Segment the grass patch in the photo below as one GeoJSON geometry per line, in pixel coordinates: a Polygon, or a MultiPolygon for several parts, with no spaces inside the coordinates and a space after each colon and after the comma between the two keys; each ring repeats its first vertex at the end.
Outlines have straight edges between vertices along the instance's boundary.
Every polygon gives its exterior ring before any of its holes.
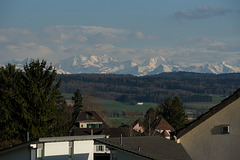
{"type": "MultiPolygon", "coordinates": [[[[143,105],[132,105],[112,100],[108,100],[103,98],[95,97],[90,97],[98,104],[105,109],[110,112],[119,112],[123,111],[132,112],[137,112],[139,113],[138,117],[135,117],[135,119],[140,118],[142,118],[146,111],[151,107],[155,109],[158,105],[157,103],[153,103],[143,102],[143,105]]],[[[202,114],[206,112],[211,108],[216,105],[220,103],[225,97],[220,96],[216,95],[212,95],[212,101],[210,102],[190,102],[184,103],[185,112],[187,113],[189,117],[197,117],[202,114]]],[[[128,124],[130,120],[128,116],[124,117],[119,116],[121,117],[108,117],[109,120],[112,125],[117,126],[121,125],[121,123],[128,124]]],[[[75,95],[66,93],[62,93],[63,96],[67,99],[71,98],[75,95]]]]}
{"type": "Polygon", "coordinates": [[[189,117],[197,117],[202,114],[206,112],[211,108],[220,103],[221,103],[222,100],[226,98],[221,96],[216,95],[212,95],[212,101],[210,102],[190,102],[184,103],[185,112],[187,113],[189,117]]]}
{"type": "Polygon", "coordinates": [[[136,116],[134,117],[108,117],[108,119],[110,123],[110,125],[114,127],[118,127],[122,125],[123,124],[128,125],[132,125],[135,121],[135,120],[139,119],[143,119],[145,117],[141,116],[136,116]]]}
{"type": "Polygon", "coordinates": [[[66,99],[72,98],[74,95],[75,94],[65,93],[61,93],[62,96],[66,99]]]}
{"type": "Polygon", "coordinates": [[[147,102],[142,105],[132,105],[116,101],[110,100],[108,100],[100,98],[99,100],[98,98],[99,103],[101,104],[103,108],[107,109],[109,111],[134,111],[132,112],[136,111],[144,113],[151,107],[156,108],[158,104],[154,103],[149,103],[147,102]]]}
{"type": "Polygon", "coordinates": [[[214,95],[212,95],[212,101],[210,102],[188,102],[184,103],[184,106],[187,108],[199,109],[204,108],[210,108],[220,103],[220,102],[225,98],[220,96],[214,95]]]}

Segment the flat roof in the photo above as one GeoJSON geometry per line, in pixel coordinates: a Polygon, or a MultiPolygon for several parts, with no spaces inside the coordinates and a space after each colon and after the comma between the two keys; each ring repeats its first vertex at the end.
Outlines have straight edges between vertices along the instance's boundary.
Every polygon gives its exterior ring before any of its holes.
{"type": "Polygon", "coordinates": [[[40,142],[52,142],[67,141],[71,141],[86,140],[91,140],[95,139],[104,138],[107,136],[105,135],[91,135],[87,136],[71,136],[55,137],[50,137],[40,138],[39,137],[38,142],[42,143],[40,142]]]}
{"type": "Polygon", "coordinates": [[[17,149],[25,147],[30,146],[30,144],[42,143],[51,142],[55,142],[72,141],[76,141],[87,140],[91,140],[104,138],[107,136],[105,135],[90,135],[88,136],[71,136],[55,137],[47,137],[41,138],[31,141],[22,143],[8,148],[6,148],[2,150],[0,150],[0,154],[3,154],[17,149]]]}

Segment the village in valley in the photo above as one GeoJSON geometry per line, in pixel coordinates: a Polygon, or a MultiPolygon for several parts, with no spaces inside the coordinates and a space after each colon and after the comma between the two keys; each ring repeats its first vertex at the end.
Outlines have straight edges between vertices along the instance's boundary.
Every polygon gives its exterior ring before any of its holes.
{"type": "Polygon", "coordinates": [[[180,0],[163,1],[159,0],[123,0],[119,1],[107,0],[40,0],[0,0],[0,160],[240,160],[240,0],[180,0]]]}
{"type": "MultiPolygon", "coordinates": [[[[204,113],[193,119],[189,119],[184,110],[184,106],[179,97],[169,97],[155,108],[149,107],[142,118],[136,118],[136,115],[128,113],[128,119],[127,123],[122,123],[118,126],[111,124],[106,116],[107,111],[99,106],[90,96],[83,96],[78,88],[70,99],[66,99],[58,92],[60,81],[54,81],[56,74],[56,70],[52,70],[51,66],[46,67],[46,61],[33,60],[24,66],[25,72],[15,68],[15,66],[10,64],[1,68],[1,82],[2,86],[1,93],[2,98],[1,104],[10,108],[1,108],[2,117],[6,117],[5,121],[1,119],[2,132],[1,133],[1,142],[0,159],[8,160],[21,159],[37,160],[44,159],[64,159],[103,160],[148,159],[203,159],[239,159],[238,147],[239,133],[240,89],[233,92],[233,94],[227,97],[204,113]],[[7,117],[7,114],[12,115],[16,117],[7,117]],[[8,80],[14,75],[15,79],[8,80]],[[44,81],[51,77],[51,81],[44,81]],[[10,89],[15,89],[14,94],[10,89]],[[8,97],[13,97],[10,101],[8,97]],[[229,150],[223,153],[223,150],[229,150]]],[[[138,102],[135,107],[144,106],[144,102],[138,102]]]]}

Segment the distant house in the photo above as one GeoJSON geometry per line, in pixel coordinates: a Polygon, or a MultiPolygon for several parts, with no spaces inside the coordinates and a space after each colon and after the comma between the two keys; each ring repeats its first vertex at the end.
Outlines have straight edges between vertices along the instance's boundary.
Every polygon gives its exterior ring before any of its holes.
{"type": "Polygon", "coordinates": [[[116,138],[100,139],[96,139],[95,142],[98,142],[103,144],[107,146],[110,150],[110,160],[190,160],[189,156],[181,145],[182,144],[177,144],[176,142],[168,140],[167,139],[154,136],[143,136],[139,137],[130,137],[116,138]]]}
{"type": "Polygon", "coordinates": [[[41,159],[48,160],[61,160],[65,159],[72,160],[76,159],[87,160],[92,160],[97,159],[93,157],[98,157],[97,153],[98,154],[108,153],[111,152],[107,149],[102,147],[106,146],[104,145],[94,144],[94,139],[104,138],[107,136],[100,135],[102,136],[97,135],[99,136],[77,136],[71,137],[73,136],[61,137],[54,137],[40,138],[34,141],[32,141],[20,144],[16,146],[5,149],[0,151],[0,159],[3,160],[43,160],[41,159]]]}
{"type": "Polygon", "coordinates": [[[75,121],[68,134],[71,136],[92,135],[107,135],[110,137],[120,137],[120,135],[125,136],[123,137],[129,136],[132,129],[128,126],[127,125],[123,125],[117,128],[110,128],[101,118],[95,111],[81,111],[77,117],[75,121]]]}
{"type": "Polygon", "coordinates": [[[71,130],[78,128],[109,128],[109,127],[95,111],[80,111],[80,112],[77,117],[74,124],[70,130],[71,133],[71,130]]]}
{"type": "Polygon", "coordinates": [[[224,100],[219,104],[213,107],[207,112],[199,117],[177,133],[178,142],[181,143],[184,148],[188,153],[193,160],[211,159],[212,160],[228,160],[226,159],[236,160],[240,159],[240,89],[238,89],[233,95],[229,97],[224,100]]]}
{"type": "Polygon", "coordinates": [[[138,118],[133,124],[133,130],[137,131],[135,132],[143,133],[144,132],[144,128],[142,123],[138,118]]]}
{"type": "Polygon", "coordinates": [[[160,134],[165,138],[170,139],[170,133],[174,131],[174,128],[162,117],[157,117],[151,124],[151,126],[150,124],[151,130],[153,135],[160,134]]]}

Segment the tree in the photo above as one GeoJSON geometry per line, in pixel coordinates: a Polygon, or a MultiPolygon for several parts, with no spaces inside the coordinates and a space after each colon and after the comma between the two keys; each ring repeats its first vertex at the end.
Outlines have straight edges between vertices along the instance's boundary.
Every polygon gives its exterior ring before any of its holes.
{"type": "Polygon", "coordinates": [[[153,121],[155,120],[156,114],[155,109],[151,107],[151,108],[148,109],[144,117],[143,126],[144,124],[145,132],[149,132],[148,133],[149,136],[151,132],[151,130],[150,126],[153,121]]]}
{"type": "Polygon", "coordinates": [[[188,122],[187,116],[185,113],[183,103],[179,98],[180,97],[173,97],[175,98],[168,97],[163,103],[159,104],[156,110],[156,115],[160,115],[164,117],[175,129],[176,130],[178,130],[184,127],[188,122]]]}
{"type": "Polygon", "coordinates": [[[26,105],[27,105],[20,91],[21,81],[20,81],[23,75],[22,71],[18,69],[16,69],[15,65],[14,65],[9,64],[4,67],[0,67],[0,122],[0,129],[1,127],[0,136],[0,140],[13,139],[17,139],[21,138],[21,134],[20,134],[24,129],[24,123],[23,119],[29,116],[26,109],[26,105]]]}
{"type": "Polygon", "coordinates": [[[46,136],[50,136],[54,134],[55,127],[60,119],[63,113],[64,107],[64,101],[61,96],[59,89],[61,81],[60,79],[54,86],[53,84],[57,73],[55,69],[53,69],[52,65],[46,67],[46,61],[42,60],[42,63],[38,60],[32,60],[28,64],[24,65],[24,69],[25,73],[23,83],[24,88],[23,93],[28,104],[27,108],[31,115],[27,128],[32,136],[31,138],[36,138],[46,136]]]}
{"type": "Polygon", "coordinates": [[[52,66],[46,66],[46,61],[42,60],[41,63],[38,59],[37,61],[31,60],[28,64],[24,65],[24,72],[18,69],[13,65],[9,64],[5,67],[1,67],[0,72],[0,86],[1,84],[0,93],[0,111],[1,115],[0,122],[1,129],[0,133],[1,137],[0,139],[1,141],[13,139],[24,141],[26,141],[26,133],[29,132],[30,134],[30,140],[35,139],[40,137],[51,136],[56,136],[62,134],[63,130],[62,129],[63,124],[60,123],[64,110],[65,102],[59,90],[61,79],[55,83],[56,71],[52,66]]]}
{"type": "Polygon", "coordinates": [[[75,120],[81,110],[81,109],[83,106],[82,102],[83,100],[82,96],[79,89],[77,89],[76,92],[75,91],[73,98],[72,96],[72,100],[74,100],[74,110],[72,116],[74,120],[75,120]]]}

